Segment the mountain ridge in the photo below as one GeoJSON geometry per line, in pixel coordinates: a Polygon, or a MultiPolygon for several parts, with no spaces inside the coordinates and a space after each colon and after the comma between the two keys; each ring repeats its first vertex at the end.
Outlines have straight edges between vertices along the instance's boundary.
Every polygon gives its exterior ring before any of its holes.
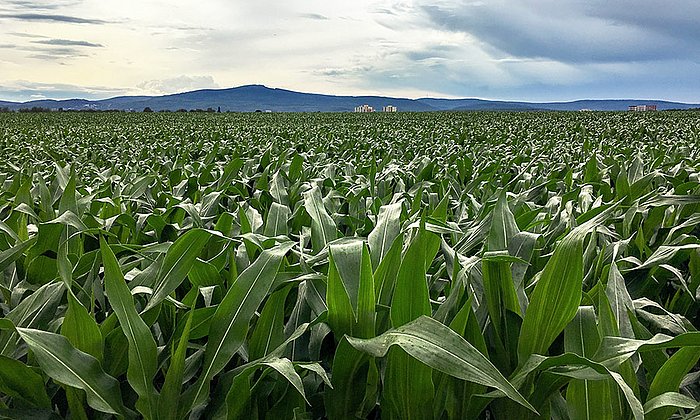
{"type": "Polygon", "coordinates": [[[660,110],[700,108],[699,104],[660,100],[628,99],[584,99],[569,101],[540,102],[491,100],[472,98],[447,99],[443,98],[419,98],[415,99],[375,95],[336,95],[316,93],[307,93],[278,88],[272,88],[258,84],[253,84],[229,88],[217,89],[203,89],[156,96],[120,96],[99,100],[90,100],[77,98],[61,100],[43,99],[24,102],[0,101],[0,108],[8,108],[14,110],[36,107],[69,110],[124,110],[141,111],[147,107],[155,111],[167,110],[172,111],[210,108],[238,112],[268,111],[283,112],[352,112],[356,106],[367,104],[378,110],[387,105],[394,105],[401,111],[457,111],[500,110],[522,111],[539,110],[564,111],[592,110],[607,111],[627,110],[629,106],[653,104],[660,110]]]}

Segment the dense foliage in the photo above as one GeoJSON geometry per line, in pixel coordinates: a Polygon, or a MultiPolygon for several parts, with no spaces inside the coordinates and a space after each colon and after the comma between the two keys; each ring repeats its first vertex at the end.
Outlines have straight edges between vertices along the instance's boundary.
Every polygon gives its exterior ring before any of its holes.
{"type": "Polygon", "coordinates": [[[405,419],[522,418],[593,419],[700,417],[700,332],[700,116],[696,113],[456,113],[372,115],[332,114],[1,114],[0,128],[0,418],[190,418],[405,419]]]}

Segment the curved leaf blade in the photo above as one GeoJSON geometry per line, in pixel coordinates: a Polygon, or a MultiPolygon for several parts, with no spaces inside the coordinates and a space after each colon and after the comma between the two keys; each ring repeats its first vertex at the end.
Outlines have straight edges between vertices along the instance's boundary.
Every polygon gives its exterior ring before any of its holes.
{"type": "Polygon", "coordinates": [[[439,371],[458,378],[479,384],[496,388],[505,394],[509,398],[536,413],[535,409],[480,351],[451,329],[443,324],[426,316],[422,316],[413,321],[372,339],[366,339],[348,338],[349,343],[354,347],[375,357],[384,357],[392,346],[397,345],[414,358],[439,371]]]}
{"type": "Polygon", "coordinates": [[[57,381],[86,391],[88,403],[92,408],[103,412],[127,416],[129,411],[123,405],[119,383],[115,378],[105,373],[97,359],[74,348],[66,338],[60,335],[40,330],[25,328],[17,328],[17,332],[33,352],[39,364],[46,374],[57,381]]]}

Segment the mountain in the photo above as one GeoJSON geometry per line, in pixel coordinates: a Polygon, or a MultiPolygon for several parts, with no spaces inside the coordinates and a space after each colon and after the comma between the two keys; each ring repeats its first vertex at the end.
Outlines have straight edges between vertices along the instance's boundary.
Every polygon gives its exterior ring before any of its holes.
{"type": "Polygon", "coordinates": [[[252,112],[258,110],[268,110],[278,112],[342,112],[353,111],[356,106],[366,104],[378,110],[389,104],[396,106],[399,111],[454,111],[477,110],[506,110],[517,111],[540,110],[575,111],[584,109],[610,111],[627,110],[630,105],[656,104],[659,110],[700,108],[700,104],[692,104],[653,100],[622,99],[604,100],[582,100],[567,102],[543,102],[499,101],[468,98],[464,99],[451,99],[429,98],[412,99],[377,96],[341,96],[299,92],[283,89],[271,88],[261,85],[248,85],[225,89],[206,89],[160,96],[124,96],[101,100],[70,99],[66,100],[37,100],[21,103],[16,102],[0,101],[0,108],[6,107],[14,110],[35,107],[70,110],[129,110],[140,111],[147,107],[155,111],[166,110],[219,108],[223,111],[252,112]]]}

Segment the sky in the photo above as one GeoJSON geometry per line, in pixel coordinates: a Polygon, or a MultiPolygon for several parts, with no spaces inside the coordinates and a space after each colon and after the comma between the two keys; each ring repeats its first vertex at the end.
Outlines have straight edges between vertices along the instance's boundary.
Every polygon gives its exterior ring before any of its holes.
{"type": "Polygon", "coordinates": [[[0,0],[0,100],[23,101],[46,98],[60,99],[75,98],[99,99],[123,95],[158,95],[204,88],[222,88],[254,84],[306,92],[337,94],[371,94],[407,97],[470,97],[490,99],[538,101],[617,98],[664,99],[700,104],[700,1],[616,0],[533,0],[527,1],[411,0],[407,1],[261,0],[52,0],[0,0]]]}

